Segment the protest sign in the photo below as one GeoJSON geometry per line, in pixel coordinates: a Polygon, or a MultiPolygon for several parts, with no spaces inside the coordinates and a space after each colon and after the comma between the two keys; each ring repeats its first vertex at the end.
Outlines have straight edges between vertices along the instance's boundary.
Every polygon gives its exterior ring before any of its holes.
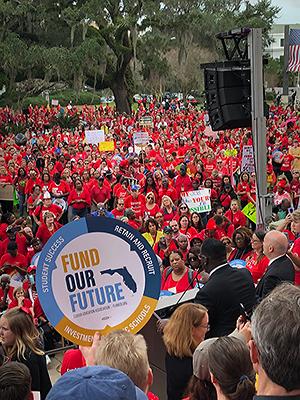
{"type": "Polygon", "coordinates": [[[56,99],[52,99],[51,101],[51,105],[54,106],[58,106],[59,105],[59,101],[56,99]]]}
{"type": "Polygon", "coordinates": [[[147,144],[150,138],[148,132],[135,132],[133,135],[133,141],[135,146],[142,146],[147,144]]]}
{"type": "Polygon", "coordinates": [[[115,147],[114,141],[106,141],[99,143],[99,151],[114,151],[115,147]]]}
{"type": "Polygon", "coordinates": [[[39,258],[36,276],[36,282],[38,294],[42,307],[50,323],[61,335],[75,343],[85,345],[91,345],[94,334],[98,331],[102,334],[121,329],[134,333],[138,332],[148,321],[155,309],[160,291],[161,277],[157,258],[150,245],[137,230],[119,220],[102,217],[87,217],[70,223],[59,229],[48,241],[44,247],[39,258]]]}
{"type": "Polygon", "coordinates": [[[0,200],[13,201],[14,199],[14,187],[12,184],[6,183],[0,183],[0,200]]]}
{"type": "Polygon", "coordinates": [[[245,145],[244,147],[243,145],[242,160],[241,172],[246,172],[250,174],[254,172],[255,172],[254,156],[253,151],[253,147],[248,145],[245,145]]]}
{"type": "Polygon", "coordinates": [[[140,126],[148,127],[152,127],[154,126],[153,121],[153,117],[149,116],[144,116],[140,118],[139,122],[140,126]]]}
{"type": "Polygon", "coordinates": [[[254,204],[252,203],[248,203],[242,210],[243,214],[254,223],[256,223],[256,208],[254,204]]]}
{"type": "Polygon", "coordinates": [[[224,153],[225,157],[236,157],[237,155],[237,150],[235,149],[226,149],[224,153]]]}
{"type": "Polygon", "coordinates": [[[85,139],[87,144],[94,144],[98,145],[100,142],[104,142],[105,140],[105,135],[104,130],[85,130],[85,139]]]}
{"type": "Polygon", "coordinates": [[[203,189],[199,190],[186,192],[181,193],[182,201],[187,204],[188,207],[191,212],[199,212],[199,213],[212,211],[211,210],[211,206],[210,191],[209,189],[203,189]]]}

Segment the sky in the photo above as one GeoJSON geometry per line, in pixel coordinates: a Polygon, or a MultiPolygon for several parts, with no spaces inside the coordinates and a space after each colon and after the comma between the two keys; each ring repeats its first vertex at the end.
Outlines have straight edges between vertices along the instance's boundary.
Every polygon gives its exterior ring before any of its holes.
{"type": "Polygon", "coordinates": [[[278,18],[275,23],[284,24],[291,24],[300,23],[300,0],[272,0],[272,3],[277,6],[280,6],[282,10],[281,11],[278,18]]]}

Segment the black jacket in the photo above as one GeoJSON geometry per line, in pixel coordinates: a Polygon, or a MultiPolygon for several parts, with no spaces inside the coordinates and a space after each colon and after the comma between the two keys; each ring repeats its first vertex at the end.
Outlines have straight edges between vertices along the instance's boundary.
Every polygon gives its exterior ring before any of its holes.
{"type": "Polygon", "coordinates": [[[204,305],[208,309],[210,329],[207,334],[207,338],[212,337],[224,336],[229,334],[235,329],[237,320],[241,313],[240,303],[242,303],[248,313],[251,313],[256,301],[255,296],[255,289],[250,272],[245,268],[241,269],[233,268],[227,264],[214,272],[204,286],[196,295],[195,302],[204,305]]]}
{"type": "Polygon", "coordinates": [[[180,358],[166,353],[165,363],[166,367],[167,381],[167,396],[168,400],[182,400],[183,396],[186,391],[189,381],[193,374],[193,364],[192,357],[186,357],[180,358]]]}
{"type": "Polygon", "coordinates": [[[276,286],[285,281],[289,282],[294,283],[295,277],[295,270],[292,262],[285,254],[279,258],[272,262],[261,279],[256,288],[256,294],[259,301],[260,301],[270,293],[276,286]]]}

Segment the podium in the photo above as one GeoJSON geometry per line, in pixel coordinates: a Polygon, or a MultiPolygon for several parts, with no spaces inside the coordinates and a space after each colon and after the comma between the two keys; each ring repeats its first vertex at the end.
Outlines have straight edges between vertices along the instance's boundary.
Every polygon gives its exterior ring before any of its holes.
{"type": "Polygon", "coordinates": [[[165,357],[166,351],[162,336],[162,333],[157,332],[157,323],[160,318],[169,318],[176,307],[184,303],[193,302],[193,301],[199,289],[195,288],[190,290],[185,293],[180,293],[170,296],[163,297],[159,299],[156,309],[150,320],[148,322],[139,333],[143,335],[147,343],[149,363],[153,373],[153,383],[151,390],[154,394],[158,396],[160,400],[167,400],[166,372],[165,365],[165,357]]]}

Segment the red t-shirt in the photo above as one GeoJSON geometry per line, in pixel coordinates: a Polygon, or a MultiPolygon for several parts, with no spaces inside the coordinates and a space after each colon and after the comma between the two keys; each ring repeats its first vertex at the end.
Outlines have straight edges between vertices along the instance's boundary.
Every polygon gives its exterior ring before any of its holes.
{"type": "MultiPolygon", "coordinates": [[[[294,242],[294,243],[291,250],[292,250],[293,253],[300,257],[300,238],[297,238],[294,242]]],[[[300,284],[300,273],[299,271],[295,271],[295,283],[298,287],[300,284]]]]}
{"type": "Polygon", "coordinates": [[[80,210],[85,208],[91,205],[91,197],[89,192],[85,189],[84,189],[79,195],[75,189],[71,191],[68,198],[68,204],[70,205],[75,209],[80,210]],[[84,202],[77,202],[77,200],[84,200],[84,202]],[[72,205],[71,202],[75,200],[75,201],[72,205]]]}
{"type": "MultiPolygon", "coordinates": [[[[23,307],[30,309],[32,306],[32,301],[30,299],[26,298],[25,298],[23,302],[23,307]]],[[[8,306],[9,309],[13,308],[18,307],[18,303],[17,299],[13,299],[11,303],[8,306]]]]}
{"type": "Polygon", "coordinates": [[[226,218],[228,218],[231,223],[233,224],[235,229],[239,228],[237,227],[242,227],[246,225],[247,219],[245,215],[239,210],[235,213],[234,213],[230,210],[229,210],[224,214],[226,218]]]}
{"type": "Polygon", "coordinates": [[[91,191],[91,196],[92,200],[98,204],[99,203],[104,203],[105,201],[110,199],[110,192],[109,188],[104,185],[103,186],[101,189],[98,185],[94,185],[91,191]]]}
{"type": "Polygon", "coordinates": [[[194,279],[197,275],[197,271],[193,271],[192,275],[194,280],[192,284],[193,285],[190,285],[188,277],[188,267],[185,273],[181,278],[179,281],[174,281],[172,277],[172,273],[170,273],[166,280],[166,274],[168,270],[168,267],[163,273],[162,279],[161,290],[167,290],[176,288],[175,289],[175,293],[178,293],[183,292],[189,288],[191,288],[195,287],[196,283],[196,279],[194,279]]]}
{"type": "Polygon", "coordinates": [[[50,232],[46,225],[47,224],[41,224],[38,229],[36,236],[36,237],[40,239],[43,245],[45,245],[45,244],[48,240],[62,225],[56,222],[54,224],[54,230],[50,232]]]}
{"type": "Polygon", "coordinates": [[[1,257],[0,262],[0,266],[2,267],[6,264],[11,265],[11,267],[4,269],[4,273],[11,275],[15,270],[14,266],[18,266],[26,271],[27,267],[27,261],[26,257],[22,254],[18,253],[16,257],[12,257],[9,253],[6,253],[1,257]]]}
{"type": "Polygon", "coordinates": [[[127,196],[125,199],[125,208],[130,208],[134,211],[137,218],[141,217],[142,215],[143,209],[145,206],[145,196],[141,194],[139,194],[137,198],[135,198],[131,195],[127,196]]]}
{"type": "Polygon", "coordinates": [[[246,267],[250,272],[252,276],[254,282],[256,285],[261,278],[265,272],[268,266],[269,260],[266,256],[263,256],[263,257],[258,263],[257,260],[258,257],[256,253],[253,253],[246,261],[246,267]]]}

